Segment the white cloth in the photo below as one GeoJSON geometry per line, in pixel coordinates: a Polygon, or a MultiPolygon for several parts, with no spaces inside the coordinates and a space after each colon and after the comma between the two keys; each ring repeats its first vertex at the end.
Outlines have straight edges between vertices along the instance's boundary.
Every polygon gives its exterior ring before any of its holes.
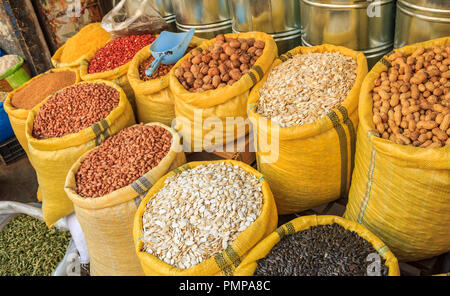
{"type": "Polygon", "coordinates": [[[78,221],[75,214],[73,213],[65,217],[66,218],[66,222],[67,224],[72,237],[75,243],[75,245],[80,255],[80,264],[86,264],[90,262],[90,258],[87,247],[85,239],[84,234],[78,221]]]}

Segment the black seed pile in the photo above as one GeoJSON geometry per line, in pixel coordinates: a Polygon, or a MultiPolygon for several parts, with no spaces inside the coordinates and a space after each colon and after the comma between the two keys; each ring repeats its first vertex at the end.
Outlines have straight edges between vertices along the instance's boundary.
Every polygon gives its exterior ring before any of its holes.
{"type": "MultiPolygon", "coordinates": [[[[368,255],[376,252],[372,245],[364,239],[360,237],[354,232],[347,230],[338,224],[332,224],[330,225],[322,225],[310,227],[309,229],[285,236],[273,248],[266,257],[257,261],[258,265],[255,271],[254,275],[259,276],[366,276],[369,265],[373,266],[374,261],[367,261],[368,255]]],[[[389,269],[385,265],[385,261],[380,255],[381,263],[380,270],[382,275],[387,275],[389,269]]]]}

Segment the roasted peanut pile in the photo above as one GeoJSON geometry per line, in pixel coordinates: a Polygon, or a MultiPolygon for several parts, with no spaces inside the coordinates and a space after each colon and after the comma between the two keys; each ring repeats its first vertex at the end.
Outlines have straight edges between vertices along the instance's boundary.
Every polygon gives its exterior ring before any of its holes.
{"type": "Polygon", "coordinates": [[[81,164],[80,168],[75,175],[76,185],[76,193],[84,197],[100,197],[121,188],[129,185],[158,165],[161,160],[166,156],[169,151],[171,146],[172,136],[169,131],[159,126],[151,126],[140,124],[122,130],[99,145],[97,149],[88,154],[81,164]]]}
{"type": "Polygon", "coordinates": [[[240,79],[253,66],[256,61],[263,53],[265,46],[265,42],[251,38],[247,39],[239,38],[227,38],[223,35],[217,35],[213,45],[204,50],[198,49],[193,49],[191,57],[181,63],[181,66],[175,69],[175,75],[184,88],[192,92],[201,92],[226,86],[231,85],[240,79]]]}
{"type": "Polygon", "coordinates": [[[65,135],[78,132],[107,117],[112,110],[118,105],[120,98],[119,92],[115,89],[102,83],[98,84],[90,83],[83,83],[74,85],[66,88],[49,98],[40,108],[34,120],[32,134],[36,139],[46,139],[56,137],[61,137],[65,135]]]}
{"type": "Polygon", "coordinates": [[[251,174],[236,166],[225,163],[213,163],[205,165],[201,165],[166,179],[164,187],[148,201],[143,218],[143,250],[157,257],[168,264],[180,268],[189,268],[207,259],[230,246],[240,233],[250,226],[260,215],[263,203],[261,183],[251,174]]]}
{"type": "Polygon", "coordinates": [[[313,122],[321,118],[334,108],[342,104],[355,82],[357,65],[356,60],[336,52],[297,54],[292,58],[273,68],[270,72],[266,81],[261,89],[256,112],[284,127],[297,126],[313,122]]]}
{"type": "Polygon", "coordinates": [[[372,91],[373,105],[373,121],[381,137],[399,144],[425,148],[437,148],[450,145],[450,80],[450,65],[450,44],[443,46],[438,46],[428,49],[421,47],[407,57],[399,52],[391,54],[388,58],[391,64],[387,71],[382,72],[376,81],[372,91]]]}

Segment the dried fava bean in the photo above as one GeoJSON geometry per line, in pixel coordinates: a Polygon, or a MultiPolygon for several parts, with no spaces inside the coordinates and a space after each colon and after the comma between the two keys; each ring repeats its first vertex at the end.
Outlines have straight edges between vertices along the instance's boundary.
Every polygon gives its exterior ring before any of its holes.
{"type": "MultiPolygon", "coordinates": [[[[305,230],[297,232],[293,234],[285,236],[274,246],[267,256],[257,261],[257,267],[254,274],[256,276],[366,276],[370,265],[373,261],[367,259],[370,254],[377,254],[377,252],[369,242],[362,238],[356,233],[346,229],[338,224],[332,224],[330,225],[323,225],[313,226],[305,230]]],[[[381,262],[380,271],[380,275],[388,275],[388,268],[385,264],[385,259],[380,257],[381,262]]]]}
{"type": "Polygon", "coordinates": [[[132,60],[136,53],[144,47],[151,44],[156,39],[155,35],[132,35],[115,39],[108,42],[104,47],[97,51],[89,63],[88,70],[89,74],[108,71],[123,65],[132,60]]]}
{"type": "Polygon", "coordinates": [[[392,63],[386,71],[381,72],[371,93],[374,102],[373,107],[373,121],[381,137],[402,145],[410,145],[423,148],[437,148],[450,145],[448,140],[450,133],[449,127],[450,117],[450,84],[447,78],[448,66],[444,62],[449,59],[450,44],[442,46],[437,46],[427,49],[420,47],[413,54],[406,56],[400,52],[391,54],[388,59],[392,63]],[[394,114],[394,118],[381,115],[390,113],[394,114]],[[385,130],[378,127],[385,125],[389,127],[385,130]]]}
{"type": "Polygon", "coordinates": [[[83,161],[75,175],[76,187],[76,192],[83,197],[100,197],[121,188],[129,185],[158,165],[161,160],[166,156],[170,149],[172,140],[172,135],[163,127],[155,125],[146,125],[140,124],[123,129],[120,132],[101,143],[98,148],[89,153],[83,161]]]}
{"type": "Polygon", "coordinates": [[[261,214],[263,199],[262,188],[261,184],[255,176],[238,167],[228,163],[219,162],[194,167],[166,179],[163,187],[148,201],[143,217],[143,251],[150,253],[166,263],[179,268],[189,268],[211,257],[225,249],[233,243],[241,232],[248,228],[261,214]]]}
{"type": "Polygon", "coordinates": [[[255,63],[257,58],[261,56],[265,47],[265,42],[260,40],[237,38],[227,38],[223,35],[218,35],[213,45],[204,50],[200,49],[195,49],[189,59],[184,61],[180,64],[180,68],[176,69],[174,73],[178,80],[186,90],[193,92],[202,92],[206,90],[214,89],[228,85],[231,85],[237,81],[250,70],[251,66],[255,63]],[[206,83],[205,87],[202,82],[205,74],[212,78],[215,77],[212,83],[206,83]],[[259,47],[251,47],[254,43],[259,47]],[[179,70],[182,67],[184,71],[179,70]]]}
{"type": "Polygon", "coordinates": [[[298,54],[292,58],[273,68],[269,73],[266,81],[261,89],[256,112],[262,115],[283,127],[298,126],[316,121],[327,114],[332,109],[340,105],[345,99],[352,88],[356,79],[356,60],[337,52],[298,54]]]}
{"type": "Polygon", "coordinates": [[[59,230],[56,227],[48,228],[45,223],[29,216],[21,214],[10,220],[0,232],[0,276],[50,276],[63,258],[65,254],[71,238],[70,233],[59,230]]]}
{"type": "Polygon", "coordinates": [[[119,91],[102,83],[82,83],[70,86],[53,95],[41,106],[35,117],[33,124],[32,136],[38,139],[46,139],[56,137],[61,137],[68,134],[75,133],[90,126],[107,117],[112,110],[117,107],[120,99],[119,91]]]}

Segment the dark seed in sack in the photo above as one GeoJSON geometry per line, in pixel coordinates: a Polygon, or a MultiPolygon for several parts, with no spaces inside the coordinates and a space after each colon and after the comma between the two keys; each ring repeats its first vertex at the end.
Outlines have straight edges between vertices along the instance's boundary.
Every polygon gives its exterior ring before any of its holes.
{"type": "Polygon", "coordinates": [[[140,125],[129,127],[121,131],[100,144],[97,149],[88,154],[81,164],[79,169],[75,175],[76,185],[76,193],[84,197],[100,197],[121,188],[129,185],[158,165],[162,159],[166,156],[170,149],[172,140],[172,136],[169,131],[159,126],[151,126],[140,124],[140,125]]]}
{"type": "Polygon", "coordinates": [[[89,63],[88,70],[89,74],[108,71],[121,66],[132,60],[136,53],[144,47],[149,45],[157,38],[153,35],[147,34],[145,35],[132,35],[115,39],[108,42],[104,47],[97,51],[89,63]]]}
{"type": "MultiPolygon", "coordinates": [[[[373,271],[369,265],[374,263],[373,259],[368,261],[369,254],[378,254],[371,244],[354,232],[347,230],[338,224],[333,224],[329,225],[323,225],[313,226],[306,230],[300,231],[294,234],[285,236],[273,248],[266,257],[259,260],[254,275],[265,276],[364,276],[368,274],[368,270],[373,271]]],[[[385,264],[385,260],[380,255],[380,275],[387,275],[389,269],[385,264]]]]}
{"type": "MultiPolygon", "coordinates": [[[[150,56],[150,57],[143,61],[139,66],[139,75],[141,80],[146,81],[159,78],[164,76],[168,74],[174,65],[174,64],[167,65],[163,64],[160,64],[160,65],[154,74],[150,77],[145,74],[145,70],[149,67],[154,60],[154,56],[150,56]]],[[[195,47],[189,46],[185,52],[189,52],[195,47]]]]}
{"type": "Polygon", "coordinates": [[[44,222],[23,214],[21,214],[10,220],[0,232],[0,276],[50,276],[64,256],[71,238],[70,233],[59,230],[54,227],[49,229],[44,222]]]}
{"type": "Polygon", "coordinates": [[[46,139],[54,137],[61,137],[68,134],[75,133],[88,127],[101,120],[105,119],[113,109],[117,107],[120,99],[120,92],[113,88],[102,83],[98,84],[90,83],[82,83],[66,88],[49,98],[40,108],[34,120],[32,135],[38,139],[46,139]]]}

